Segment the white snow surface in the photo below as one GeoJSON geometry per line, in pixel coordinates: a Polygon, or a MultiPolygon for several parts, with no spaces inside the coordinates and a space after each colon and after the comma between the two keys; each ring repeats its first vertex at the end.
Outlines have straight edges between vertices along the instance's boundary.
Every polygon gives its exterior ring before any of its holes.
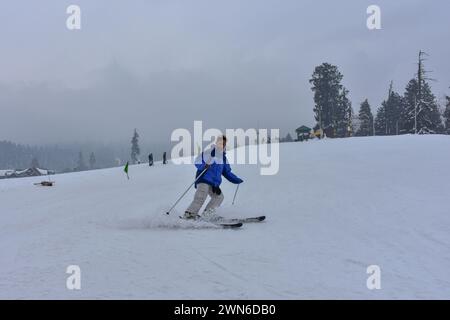
{"type": "Polygon", "coordinates": [[[409,136],[353,138],[280,144],[280,172],[273,176],[261,176],[257,165],[232,165],[233,171],[245,180],[239,189],[235,205],[230,206],[236,186],[224,181],[222,188],[226,198],[218,213],[228,217],[266,215],[267,222],[248,224],[237,230],[219,229],[209,224],[187,222],[178,218],[192,199],[194,190],[190,191],[169,217],[165,213],[194,178],[194,167],[190,165],[158,165],[151,167],[145,164],[130,166],[130,181],[120,168],[54,175],[55,187],[34,186],[42,177],[0,180],[0,299],[110,299],[315,299],[319,298],[340,299],[450,299],[450,136],[409,136]],[[66,285],[66,267],[77,264],[81,269],[81,290],[67,290],[66,285]],[[378,265],[381,269],[381,290],[369,290],[366,285],[368,265],[378,265]]]}

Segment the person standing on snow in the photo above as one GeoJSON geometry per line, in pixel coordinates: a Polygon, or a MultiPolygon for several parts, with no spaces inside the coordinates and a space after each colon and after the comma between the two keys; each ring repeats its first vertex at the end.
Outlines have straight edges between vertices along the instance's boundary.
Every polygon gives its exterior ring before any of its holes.
{"type": "Polygon", "coordinates": [[[153,155],[154,154],[150,153],[148,159],[149,157],[149,166],[153,166],[153,155]]]}
{"type": "Polygon", "coordinates": [[[227,140],[225,136],[217,137],[216,144],[209,149],[203,152],[199,155],[195,161],[195,165],[197,169],[196,178],[199,178],[195,184],[196,192],[193,200],[189,207],[185,210],[184,218],[189,219],[196,219],[200,217],[199,212],[204,203],[209,195],[211,198],[204,211],[203,212],[202,216],[207,217],[212,217],[216,208],[220,206],[224,199],[220,186],[222,180],[221,177],[222,175],[229,181],[234,184],[239,184],[244,181],[231,172],[231,168],[226,157],[225,149],[227,140]],[[198,176],[203,172],[202,176],[198,176]]]}

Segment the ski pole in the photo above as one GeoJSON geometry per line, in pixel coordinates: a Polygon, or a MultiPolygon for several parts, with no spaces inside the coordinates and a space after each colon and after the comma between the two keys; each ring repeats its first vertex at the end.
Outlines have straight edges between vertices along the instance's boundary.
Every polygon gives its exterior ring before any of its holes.
{"type": "Polygon", "coordinates": [[[236,196],[238,191],[239,187],[240,184],[238,184],[236,188],[236,190],[233,198],[232,205],[234,205],[236,196]]]}
{"type": "Polygon", "coordinates": [[[178,203],[185,195],[190,189],[200,178],[208,169],[208,167],[206,167],[194,181],[180,197],[174,204],[166,213],[168,216],[173,209],[178,203]]]}

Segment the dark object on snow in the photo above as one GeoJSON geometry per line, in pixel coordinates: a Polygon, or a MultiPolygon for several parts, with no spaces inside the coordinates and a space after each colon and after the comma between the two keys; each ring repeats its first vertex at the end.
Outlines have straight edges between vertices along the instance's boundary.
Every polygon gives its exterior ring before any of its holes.
{"type": "Polygon", "coordinates": [[[56,183],[53,181],[43,181],[39,183],[35,183],[34,185],[49,186],[49,187],[54,185],[56,183]]]}
{"type": "Polygon", "coordinates": [[[164,152],[163,155],[163,164],[167,164],[166,152],[164,152]]]}
{"type": "Polygon", "coordinates": [[[153,166],[153,155],[151,152],[148,157],[149,161],[149,166],[153,166]]]}

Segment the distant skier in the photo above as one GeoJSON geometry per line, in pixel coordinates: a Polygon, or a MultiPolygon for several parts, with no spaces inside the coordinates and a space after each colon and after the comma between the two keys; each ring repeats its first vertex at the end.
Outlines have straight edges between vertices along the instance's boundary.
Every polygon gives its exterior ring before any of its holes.
{"type": "Polygon", "coordinates": [[[153,166],[153,155],[151,152],[148,157],[149,161],[149,166],[153,166]]]}
{"type": "Polygon", "coordinates": [[[164,165],[167,164],[166,152],[164,152],[163,155],[163,163],[164,165]]]}
{"type": "Polygon", "coordinates": [[[202,216],[208,218],[213,218],[215,209],[220,206],[224,199],[224,196],[221,191],[220,186],[222,180],[221,177],[222,175],[229,181],[234,184],[239,184],[244,181],[231,172],[231,168],[226,157],[226,152],[225,152],[227,140],[225,136],[221,136],[216,140],[216,144],[209,149],[200,154],[195,161],[195,165],[197,169],[196,178],[203,172],[202,176],[197,181],[195,185],[196,189],[197,189],[192,202],[185,212],[184,218],[189,219],[196,219],[200,217],[198,213],[209,195],[211,199],[203,212],[202,216]]]}

